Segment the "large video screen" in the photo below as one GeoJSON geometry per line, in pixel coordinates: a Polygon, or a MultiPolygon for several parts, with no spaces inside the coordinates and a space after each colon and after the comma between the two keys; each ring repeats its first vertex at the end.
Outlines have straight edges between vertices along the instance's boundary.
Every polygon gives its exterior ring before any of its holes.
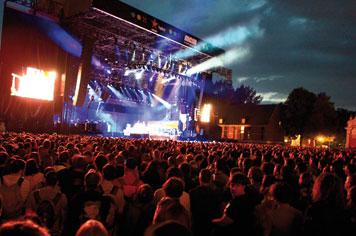
{"type": "Polygon", "coordinates": [[[26,67],[26,73],[23,73],[23,75],[19,75],[14,73],[12,73],[13,80],[12,78],[11,96],[16,96],[37,99],[44,100],[53,101],[54,95],[54,91],[55,81],[58,74],[54,71],[46,71],[30,67],[26,67]]]}

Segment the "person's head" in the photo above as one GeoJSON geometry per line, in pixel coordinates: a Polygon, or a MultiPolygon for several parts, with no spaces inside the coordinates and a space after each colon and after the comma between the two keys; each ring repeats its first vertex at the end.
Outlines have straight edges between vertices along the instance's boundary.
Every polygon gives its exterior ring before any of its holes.
{"type": "Polygon", "coordinates": [[[5,223],[0,226],[0,236],[20,236],[18,235],[25,236],[50,236],[50,235],[46,229],[46,228],[40,226],[31,221],[27,220],[25,221],[9,221],[5,223]]]}
{"type": "Polygon", "coordinates": [[[22,175],[26,164],[24,160],[19,159],[11,158],[9,162],[8,163],[7,169],[7,173],[10,174],[20,173],[22,175]]]}
{"type": "Polygon", "coordinates": [[[166,195],[167,196],[173,198],[180,198],[184,190],[184,183],[182,179],[175,177],[171,177],[163,184],[163,188],[166,195]]]}
{"type": "Polygon", "coordinates": [[[56,185],[58,181],[56,172],[52,171],[50,171],[46,173],[45,176],[46,185],[48,186],[52,186],[52,187],[56,186],[56,185]]]}
{"type": "Polygon", "coordinates": [[[180,169],[184,177],[190,177],[191,172],[191,168],[189,164],[186,162],[184,162],[179,165],[179,169],[180,169]]]}
{"type": "Polygon", "coordinates": [[[242,172],[241,168],[237,167],[234,167],[230,169],[229,177],[232,177],[235,173],[239,173],[242,172]]]}
{"type": "Polygon", "coordinates": [[[26,161],[25,172],[25,176],[28,176],[36,174],[40,171],[39,170],[37,163],[35,159],[29,159],[26,161]]]}
{"type": "Polygon", "coordinates": [[[210,170],[208,169],[202,169],[199,174],[199,181],[200,185],[210,185],[212,182],[212,174],[210,170]]]}
{"type": "Polygon", "coordinates": [[[75,169],[84,170],[88,163],[87,162],[84,156],[78,155],[74,155],[72,158],[72,167],[75,169]]]}
{"type": "Polygon", "coordinates": [[[356,186],[356,174],[352,174],[352,175],[347,176],[345,183],[345,185],[344,186],[346,191],[349,191],[351,187],[356,186]]]}
{"type": "Polygon", "coordinates": [[[242,167],[243,171],[243,173],[247,175],[247,174],[253,163],[252,159],[248,158],[245,158],[243,161],[242,167]]]}
{"type": "Polygon", "coordinates": [[[195,155],[194,159],[198,165],[205,159],[206,159],[204,155],[202,153],[198,153],[200,154],[195,155]]]}
{"type": "Polygon", "coordinates": [[[291,197],[291,191],[290,187],[286,184],[282,183],[276,183],[271,186],[270,187],[269,191],[271,195],[277,202],[282,203],[290,203],[291,197]]]}
{"type": "Polygon", "coordinates": [[[49,139],[45,139],[42,144],[43,148],[48,149],[52,148],[51,147],[51,143],[49,139]]]}
{"type": "Polygon", "coordinates": [[[311,173],[309,172],[305,172],[301,174],[300,173],[299,180],[299,186],[303,188],[309,188],[307,189],[311,188],[312,185],[313,187],[313,177],[311,173]]]}
{"type": "Polygon", "coordinates": [[[135,170],[137,166],[137,163],[135,159],[134,158],[130,158],[126,160],[125,163],[125,168],[129,170],[135,170]]]}
{"type": "Polygon", "coordinates": [[[247,177],[241,173],[235,173],[235,174],[231,176],[229,181],[230,185],[230,191],[233,197],[237,197],[245,194],[245,188],[249,183],[249,181],[247,177]]]}
{"type": "Polygon", "coordinates": [[[282,166],[281,164],[275,164],[274,167],[273,175],[277,178],[280,178],[282,166]]]}
{"type": "Polygon", "coordinates": [[[32,149],[32,145],[31,142],[25,142],[23,147],[26,153],[30,153],[32,149]]]}
{"type": "Polygon", "coordinates": [[[293,159],[287,158],[289,159],[285,159],[284,167],[285,166],[286,166],[292,170],[296,169],[295,168],[296,163],[295,163],[294,159],[293,159]]]}
{"type": "Polygon", "coordinates": [[[321,175],[317,177],[314,184],[312,193],[312,197],[314,202],[322,201],[334,206],[338,207],[342,207],[344,202],[343,201],[343,189],[341,181],[338,177],[330,173],[322,173],[321,175]]]}
{"type": "Polygon", "coordinates": [[[335,174],[340,177],[342,177],[344,174],[344,168],[343,170],[344,163],[342,159],[336,159],[338,160],[334,160],[331,166],[331,168],[334,174],[335,174]]]}
{"type": "Polygon", "coordinates": [[[69,152],[67,151],[64,151],[60,152],[60,153],[58,157],[58,163],[63,164],[68,162],[70,155],[69,157],[69,152]]]}
{"type": "Polygon", "coordinates": [[[274,169],[274,164],[269,162],[264,162],[261,167],[261,169],[264,175],[273,175],[274,169]]]}
{"type": "Polygon", "coordinates": [[[147,203],[151,203],[149,202],[153,201],[153,191],[152,187],[148,184],[142,184],[144,185],[140,185],[137,191],[136,198],[136,200],[140,203],[146,204],[147,203]]]}
{"type": "Polygon", "coordinates": [[[276,178],[274,176],[270,175],[264,175],[263,179],[262,180],[261,189],[260,187],[260,192],[264,193],[268,190],[270,186],[276,182],[276,178]]]}
{"type": "Polygon", "coordinates": [[[144,235],[147,236],[168,236],[166,235],[173,236],[191,236],[193,235],[191,231],[185,226],[176,221],[172,220],[168,220],[156,225],[152,225],[152,226],[148,228],[144,235]]]}
{"type": "Polygon", "coordinates": [[[165,197],[158,202],[156,210],[153,219],[153,224],[158,224],[164,222],[168,220],[173,220],[180,223],[188,228],[190,228],[191,225],[189,213],[180,203],[179,200],[170,198],[169,197],[165,197]]]}
{"type": "Polygon", "coordinates": [[[86,173],[86,174],[84,178],[85,182],[85,185],[87,189],[96,189],[98,186],[100,181],[100,177],[99,175],[95,170],[91,169],[86,173]]]}
{"type": "Polygon", "coordinates": [[[38,152],[32,152],[30,153],[26,156],[28,160],[29,159],[35,159],[35,160],[38,166],[40,163],[40,158],[38,152]]]}
{"type": "Polygon", "coordinates": [[[294,169],[293,169],[288,165],[286,165],[281,168],[281,176],[284,181],[290,181],[290,180],[295,178],[294,169]]]}
{"type": "Polygon", "coordinates": [[[120,164],[116,166],[116,173],[118,178],[125,176],[124,175],[125,167],[122,165],[120,164]]]}
{"type": "Polygon", "coordinates": [[[167,178],[174,177],[182,178],[183,176],[180,169],[177,167],[172,167],[174,166],[170,167],[169,167],[166,172],[166,174],[167,178]]]}
{"type": "Polygon", "coordinates": [[[0,151],[0,166],[4,166],[5,164],[9,159],[9,155],[4,151],[0,151]]]}
{"type": "Polygon", "coordinates": [[[168,166],[176,166],[176,158],[172,156],[169,156],[167,159],[168,166]]]}
{"type": "Polygon", "coordinates": [[[101,154],[100,154],[96,156],[94,161],[96,169],[101,172],[103,167],[108,163],[108,161],[105,155],[101,154]]]}
{"type": "Polygon", "coordinates": [[[52,167],[46,167],[43,171],[44,176],[49,172],[55,172],[55,169],[52,167]]]}
{"type": "Polygon", "coordinates": [[[226,160],[220,159],[218,159],[215,163],[215,167],[216,171],[220,171],[227,174],[228,174],[227,168],[228,169],[226,162],[224,161],[226,160]],[[227,170],[227,173],[226,172],[227,170]]]}
{"type": "Polygon", "coordinates": [[[82,224],[76,233],[76,236],[108,236],[109,234],[107,230],[103,224],[99,221],[95,220],[89,220],[82,224]]]}
{"type": "Polygon", "coordinates": [[[54,165],[54,161],[52,157],[53,156],[46,155],[45,156],[41,156],[40,161],[40,166],[43,168],[45,168],[49,166],[53,166],[54,165]]]}
{"type": "Polygon", "coordinates": [[[117,167],[116,169],[114,165],[108,163],[108,164],[105,165],[102,170],[104,179],[110,181],[114,180],[114,179],[118,178],[117,173],[117,167]]]}
{"type": "Polygon", "coordinates": [[[93,155],[91,151],[89,150],[87,150],[83,152],[83,157],[84,155],[90,164],[93,160],[93,155]]]}
{"type": "Polygon", "coordinates": [[[350,162],[351,163],[347,163],[344,167],[344,171],[347,176],[349,175],[356,174],[356,166],[355,164],[350,162]]]}
{"type": "Polygon", "coordinates": [[[263,174],[260,168],[259,168],[255,166],[249,169],[248,174],[247,176],[252,184],[256,184],[254,183],[260,184],[262,183],[263,175],[263,174]]]}
{"type": "Polygon", "coordinates": [[[180,153],[184,155],[186,154],[186,147],[185,146],[181,146],[180,149],[180,153]]]}
{"type": "Polygon", "coordinates": [[[149,162],[146,167],[144,172],[149,173],[156,173],[158,172],[159,162],[158,160],[153,160],[149,162]]]}
{"type": "Polygon", "coordinates": [[[299,175],[300,174],[305,173],[307,170],[307,164],[305,162],[301,162],[296,165],[296,169],[299,175]]]}
{"type": "Polygon", "coordinates": [[[351,207],[355,209],[356,207],[356,186],[352,186],[354,187],[351,187],[347,194],[347,203],[348,207],[351,207]]]}

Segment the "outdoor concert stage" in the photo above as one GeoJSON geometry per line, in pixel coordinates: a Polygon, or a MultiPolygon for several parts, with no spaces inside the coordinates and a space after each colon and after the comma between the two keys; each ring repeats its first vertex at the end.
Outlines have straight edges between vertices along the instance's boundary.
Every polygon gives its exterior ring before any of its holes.
{"type": "Polygon", "coordinates": [[[224,68],[216,68],[212,71],[196,71],[191,69],[213,57],[224,53],[223,49],[216,48],[198,38],[141,11],[119,1],[109,0],[93,0],[92,5],[84,6],[75,13],[68,11],[69,0],[66,5],[36,6],[28,3],[24,6],[22,2],[14,0],[7,3],[4,14],[1,61],[7,66],[1,73],[7,82],[0,90],[5,94],[9,94],[11,85],[12,96],[5,98],[11,108],[0,105],[9,130],[19,131],[17,126],[11,125],[16,116],[17,124],[21,123],[22,129],[32,131],[33,120],[44,119],[46,125],[50,116],[58,132],[120,136],[162,138],[176,139],[180,137],[196,137],[196,124],[198,120],[204,88],[204,81],[211,78],[213,73],[218,73],[222,76],[231,77],[231,71],[224,68]],[[20,106],[33,106],[29,98],[23,99],[24,95],[18,92],[18,82],[30,77],[25,71],[46,75],[50,69],[54,69],[57,75],[52,98],[45,102],[46,106],[42,106],[37,114],[32,108],[23,113],[19,112],[20,106]]]}

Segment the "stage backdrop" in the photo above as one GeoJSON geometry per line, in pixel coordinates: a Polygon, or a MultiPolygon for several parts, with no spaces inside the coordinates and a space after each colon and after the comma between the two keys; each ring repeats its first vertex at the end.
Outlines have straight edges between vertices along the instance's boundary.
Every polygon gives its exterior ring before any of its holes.
{"type": "Polygon", "coordinates": [[[6,7],[4,14],[0,59],[0,92],[1,96],[0,103],[0,120],[5,121],[6,129],[12,131],[51,132],[53,127],[53,119],[54,111],[58,111],[62,110],[54,107],[61,106],[60,95],[59,83],[60,79],[60,75],[66,68],[65,64],[68,60],[68,54],[53,42],[45,32],[44,25],[48,25],[48,20],[31,15],[25,14],[6,7]],[[12,73],[20,75],[25,73],[27,67],[32,67],[46,71],[57,71],[57,77],[55,85],[54,101],[50,101],[11,96],[12,73]]]}

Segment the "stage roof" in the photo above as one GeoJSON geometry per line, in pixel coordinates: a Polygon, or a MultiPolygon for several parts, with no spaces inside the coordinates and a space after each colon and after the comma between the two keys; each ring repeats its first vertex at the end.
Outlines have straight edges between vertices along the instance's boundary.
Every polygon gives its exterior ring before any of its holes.
{"type": "MultiPolygon", "coordinates": [[[[37,3],[35,2],[26,5],[33,10],[28,12],[40,16],[44,14],[51,17],[56,20],[67,30],[83,42],[84,38],[91,38],[94,42],[94,54],[114,67],[119,67],[123,64],[129,64],[122,59],[118,58],[118,54],[125,54],[127,51],[141,55],[145,54],[146,58],[151,55],[159,55],[163,60],[168,58],[174,61],[178,64],[193,66],[198,64],[212,57],[225,53],[225,51],[175,27],[141,11],[126,4],[118,0],[101,0],[85,1],[78,3],[77,0],[63,0],[56,2],[56,6],[48,5],[33,5],[37,3]],[[184,58],[175,58],[175,54],[182,51],[188,51],[188,56],[184,58]],[[73,7],[80,9],[75,11],[82,13],[73,13],[73,7]]],[[[231,79],[231,70],[222,67],[212,70],[226,77],[231,79]]],[[[20,0],[11,0],[9,1],[18,4],[23,4],[20,0]]]]}
{"type": "Polygon", "coordinates": [[[142,52],[154,52],[163,56],[174,55],[177,51],[186,50],[193,50],[192,56],[183,59],[194,65],[211,57],[224,53],[224,50],[214,47],[198,38],[143,12],[117,0],[94,0],[89,10],[81,14],[64,19],[64,25],[69,28],[71,32],[80,37],[90,37],[95,39],[95,47],[94,52],[99,55],[103,55],[115,58],[115,48],[119,47],[120,49],[129,47],[130,50],[136,49],[142,52]],[[199,51],[193,48],[198,44],[203,45],[199,51]]]}

